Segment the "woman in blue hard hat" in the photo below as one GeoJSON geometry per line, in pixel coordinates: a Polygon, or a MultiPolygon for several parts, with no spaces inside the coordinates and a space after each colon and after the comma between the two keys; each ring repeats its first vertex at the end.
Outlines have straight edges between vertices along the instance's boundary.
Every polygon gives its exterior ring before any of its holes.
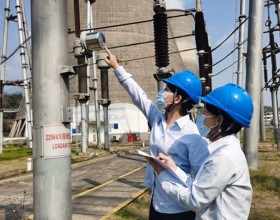
{"type": "Polygon", "coordinates": [[[197,219],[218,220],[222,219],[237,220],[243,220],[248,219],[252,197],[252,190],[247,162],[240,145],[239,139],[236,136],[242,127],[249,127],[250,122],[253,112],[253,106],[251,98],[247,92],[239,86],[232,84],[228,84],[214,90],[204,97],[199,98],[206,104],[201,113],[197,119],[197,125],[202,134],[206,135],[212,143],[208,145],[209,152],[209,156],[202,164],[195,178],[193,178],[178,168],[172,159],[164,154],[160,154],[159,158],[173,169],[185,182],[186,186],[182,185],[162,168],[156,164],[152,164],[158,175],[157,179],[166,193],[172,198],[178,200],[182,206],[197,212],[197,219]]]}
{"type": "MultiPolygon", "coordinates": [[[[199,78],[189,71],[185,71],[178,73],[163,81],[167,84],[164,90],[159,92],[156,97],[157,105],[153,105],[151,100],[147,98],[145,93],[133,79],[131,74],[127,73],[125,69],[119,65],[115,56],[105,47],[108,56],[105,60],[110,67],[114,68],[114,73],[121,84],[126,90],[131,97],[134,103],[143,113],[151,126],[150,143],[149,150],[151,155],[156,157],[160,152],[173,157],[176,163],[184,172],[196,174],[201,164],[208,155],[207,142],[199,133],[196,125],[190,119],[187,111],[193,108],[194,104],[198,102],[198,98],[201,94],[202,90],[202,86],[199,78]]],[[[166,194],[157,180],[157,177],[152,167],[148,163],[145,175],[144,182],[145,186],[151,189],[151,203],[149,217],[150,220],[172,220],[195,219],[195,212],[181,205],[177,199],[170,199],[170,196],[166,194]]]]}

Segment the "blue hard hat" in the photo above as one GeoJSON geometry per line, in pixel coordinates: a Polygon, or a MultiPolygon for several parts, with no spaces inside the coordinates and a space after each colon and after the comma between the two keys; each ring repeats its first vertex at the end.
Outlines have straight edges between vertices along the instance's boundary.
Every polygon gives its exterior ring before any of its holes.
{"type": "Polygon", "coordinates": [[[167,84],[170,84],[181,89],[183,91],[196,103],[200,100],[199,99],[198,97],[201,96],[202,92],[202,84],[199,78],[193,73],[187,70],[180,72],[175,74],[169,78],[167,79],[165,79],[161,80],[167,84]]]}
{"type": "Polygon", "coordinates": [[[253,112],[253,105],[252,100],[249,94],[241,87],[232,83],[229,83],[225,85],[218,88],[214,90],[204,97],[200,97],[200,100],[204,101],[206,103],[210,104],[227,113],[232,119],[240,124],[245,127],[249,127],[253,112]]]}

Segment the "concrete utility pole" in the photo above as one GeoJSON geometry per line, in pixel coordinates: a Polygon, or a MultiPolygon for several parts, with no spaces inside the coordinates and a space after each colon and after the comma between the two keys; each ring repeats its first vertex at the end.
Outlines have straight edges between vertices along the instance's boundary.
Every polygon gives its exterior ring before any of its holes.
{"type": "Polygon", "coordinates": [[[247,159],[248,165],[250,169],[256,170],[258,167],[258,153],[259,131],[260,100],[261,92],[261,77],[262,71],[261,67],[262,63],[263,32],[263,21],[264,1],[259,1],[251,0],[249,6],[249,22],[248,35],[247,60],[246,89],[250,94],[252,98],[254,107],[254,111],[250,126],[250,128],[245,128],[244,133],[244,152],[247,159]]]}
{"type": "Polygon", "coordinates": [[[34,166],[33,180],[34,200],[34,220],[67,220],[72,219],[71,182],[71,136],[70,123],[72,119],[72,113],[69,104],[69,75],[74,73],[73,68],[68,66],[68,36],[67,5],[66,1],[55,1],[33,0],[31,4],[33,71],[32,83],[33,85],[33,105],[34,125],[33,129],[34,139],[34,148],[33,152],[34,166]]]}

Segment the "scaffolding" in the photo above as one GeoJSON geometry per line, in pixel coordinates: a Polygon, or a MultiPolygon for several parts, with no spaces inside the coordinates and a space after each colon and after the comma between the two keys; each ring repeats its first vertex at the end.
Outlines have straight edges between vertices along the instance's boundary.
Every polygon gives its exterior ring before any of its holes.
{"type": "MultiPolygon", "coordinates": [[[[9,58],[18,50],[20,51],[20,55],[22,74],[24,94],[24,98],[25,108],[25,120],[16,120],[14,123],[13,128],[17,128],[18,132],[12,133],[17,136],[23,134],[23,132],[26,137],[27,143],[32,149],[32,122],[30,101],[31,77],[31,71],[32,67],[31,60],[31,48],[29,42],[31,38],[29,35],[25,13],[24,0],[15,0],[15,14],[10,14],[11,10],[11,0],[6,0],[5,5],[4,12],[4,23],[2,49],[1,63],[0,86],[0,100],[0,131],[1,129],[0,144],[1,152],[2,154],[3,140],[3,110],[2,101],[4,88],[5,84],[6,70],[6,64],[9,58]],[[8,57],[7,54],[9,25],[10,21],[17,22],[18,35],[19,41],[19,46],[12,55],[8,57]]],[[[11,130],[14,131],[14,129],[11,130]]],[[[12,137],[10,133],[11,138],[12,137]]]]}

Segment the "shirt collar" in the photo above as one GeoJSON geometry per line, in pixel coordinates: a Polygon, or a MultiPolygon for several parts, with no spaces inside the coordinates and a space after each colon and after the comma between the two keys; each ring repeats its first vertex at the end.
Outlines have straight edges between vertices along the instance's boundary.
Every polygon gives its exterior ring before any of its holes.
{"type": "Polygon", "coordinates": [[[226,136],[217,140],[218,141],[215,141],[208,145],[209,154],[213,153],[216,150],[223,147],[229,143],[233,144],[234,143],[237,141],[239,141],[237,137],[234,135],[229,135],[227,136],[226,136]]]}
{"type": "MultiPolygon", "coordinates": [[[[187,122],[188,124],[190,120],[189,115],[186,115],[178,119],[174,122],[174,125],[177,125],[181,130],[187,122]]],[[[162,121],[166,122],[165,114],[162,114],[158,119],[158,123],[162,121]]]]}
{"type": "Polygon", "coordinates": [[[187,122],[188,124],[190,120],[189,115],[186,115],[176,120],[175,123],[176,124],[182,129],[187,122]]]}

